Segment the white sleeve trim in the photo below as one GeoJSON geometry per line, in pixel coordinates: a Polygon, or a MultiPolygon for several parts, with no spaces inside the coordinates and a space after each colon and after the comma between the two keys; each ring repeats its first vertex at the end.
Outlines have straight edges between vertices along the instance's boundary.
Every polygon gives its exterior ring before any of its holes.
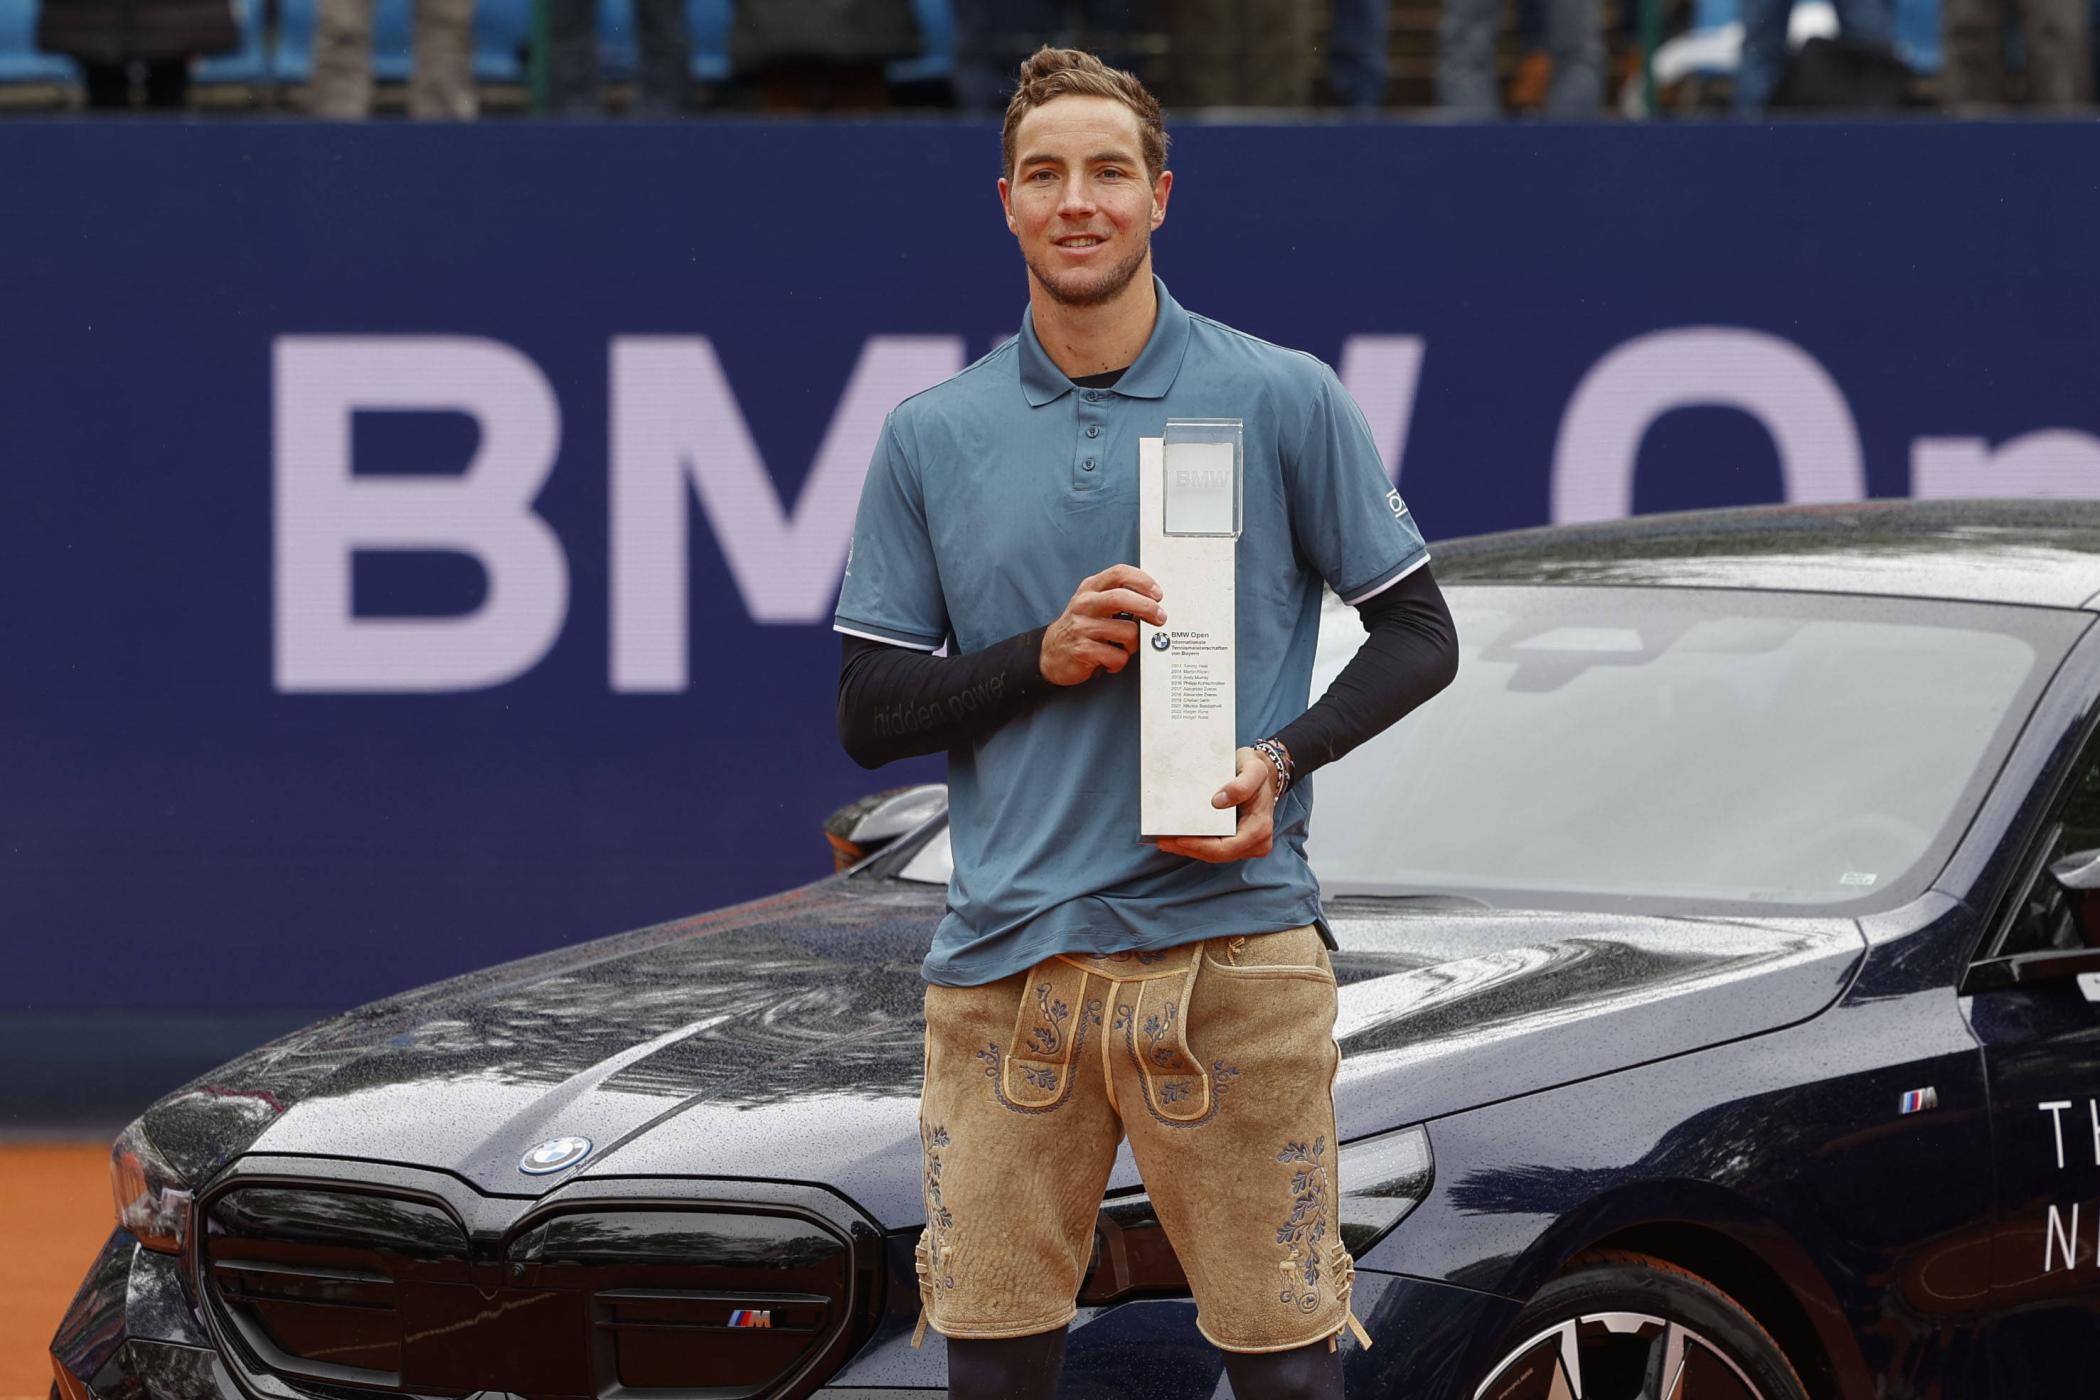
{"type": "Polygon", "coordinates": [[[1425,564],[1429,562],[1430,557],[1426,549],[1416,561],[1385,580],[1353,596],[1342,599],[1346,604],[1356,605],[1371,598],[1400,581],[1425,564]]]}
{"type": "Polygon", "coordinates": [[[855,629],[835,622],[833,630],[840,633],[873,641],[929,653],[936,653],[946,644],[935,645],[904,641],[894,637],[880,635],[855,629]]]}

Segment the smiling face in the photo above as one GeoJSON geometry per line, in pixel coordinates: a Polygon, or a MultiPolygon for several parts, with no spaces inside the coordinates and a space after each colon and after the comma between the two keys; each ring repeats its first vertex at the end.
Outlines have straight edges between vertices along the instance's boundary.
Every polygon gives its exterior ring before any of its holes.
{"type": "Polygon", "coordinates": [[[1060,304],[1089,308],[1114,300],[1143,271],[1149,274],[1149,234],[1163,222],[1173,175],[1165,171],[1148,181],[1137,114],[1116,99],[1076,94],[1056,98],[1026,113],[1015,132],[1013,172],[998,183],[1009,229],[1015,234],[1034,282],[1060,304]]]}

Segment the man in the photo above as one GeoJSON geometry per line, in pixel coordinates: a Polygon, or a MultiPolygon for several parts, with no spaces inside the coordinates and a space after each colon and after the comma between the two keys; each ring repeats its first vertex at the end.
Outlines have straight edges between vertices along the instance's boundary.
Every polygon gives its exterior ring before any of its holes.
{"type": "Polygon", "coordinates": [[[951,1395],[1051,1395],[1106,1180],[1125,1134],[1238,1396],[1337,1395],[1353,1265],[1338,1236],[1334,1103],[1336,994],[1316,884],[1303,856],[1310,773],[1447,685],[1456,663],[1449,616],[1426,569],[1427,553],[1353,403],[1324,364],[1183,311],[1152,272],[1149,236],[1163,221],[1172,184],[1158,104],[1136,79],[1078,51],[1041,49],[1025,63],[1005,120],[1000,197],[1028,271],[1030,302],[1017,339],[890,413],[865,482],[835,624],[844,637],[838,721],[846,749],[865,766],[936,749],[949,752],[954,877],[926,962],[927,1066],[921,1113],[928,1220],[919,1248],[922,1321],[948,1338],[951,1395]],[[1237,714],[1248,742],[1214,805],[1239,809],[1233,836],[1138,841],[1137,618],[1163,624],[1176,605],[1136,566],[1137,438],[1159,435],[1168,416],[1244,419],[1246,480],[1239,562],[1237,714]],[[1370,635],[1318,705],[1305,710],[1324,579],[1363,611],[1370,635]]]}

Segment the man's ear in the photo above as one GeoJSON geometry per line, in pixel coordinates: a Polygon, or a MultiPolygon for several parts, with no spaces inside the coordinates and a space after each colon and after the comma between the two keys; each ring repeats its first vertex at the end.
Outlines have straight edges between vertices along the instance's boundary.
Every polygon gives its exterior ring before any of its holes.
{"type": "Polygon", "coordinates": [[[1173,180],[1173,173],[1169,170],[1163,170],[1154,185],[1153,194],[1155,202],[1155,210],[1149,227],[1156,230],[1164,221],[1173,180]]]}
{"type": "Polygon", "coordinates": [[[1018,233],[1010,207],[1010,183],[1005,177],[1000,177],[997,182],[998,191],[1006,224],[1010,232],[1018,233]]]}

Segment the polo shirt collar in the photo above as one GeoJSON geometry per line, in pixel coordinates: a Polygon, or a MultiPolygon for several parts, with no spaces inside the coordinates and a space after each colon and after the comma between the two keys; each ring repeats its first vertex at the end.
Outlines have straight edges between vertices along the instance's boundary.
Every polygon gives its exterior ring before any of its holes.
{"type": "MultiPolygon", "coordinates": [[[[1185,354],[1190,334],[1190,317],[1170,295],[1163,281],[1154,273],[1153,282],[1157,300],[1156,322],[1142,352],[1114,385],[1115,394],[1155,399],[1164,397],[1173,384],[1185,354]]],[[[1020,380],[1028,403],[1035,408],[1051,402],[1076,387],[1042,347],[1033,328],[1032,308],[1025,310],[1018,339],[1020,380]]]]}

